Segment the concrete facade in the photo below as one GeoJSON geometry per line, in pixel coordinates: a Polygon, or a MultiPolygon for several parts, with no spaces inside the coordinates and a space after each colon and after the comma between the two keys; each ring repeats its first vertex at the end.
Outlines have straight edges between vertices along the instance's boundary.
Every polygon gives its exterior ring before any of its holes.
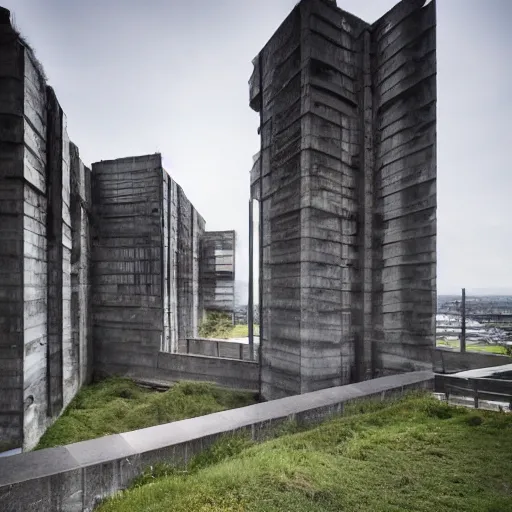
{"type": "Polygon", "coordinates": [[[20,448],[28,450],[34,447],[48,426],[60,415],[79,389],[95,375],[141,373],[147,376],[158,371],[158,353],[177,351],[179,339],[195,337],[204,310],[200,284],[200,250],[205,222],[180,188],[163,169],[160,154],[98,162],[89,170],[80,159],[78,147],[69,141],[66,117],[52,88],[48,86],[41,64],[11,25],[9,10],[0,8],[0,216],[0,452],[20,448]]]}
{"type": "Polygon", "coordinates": [[[93,237],[93,317],[95,369],[101,373],[124,373],[134,366],[155,367],[158,351],[177,352],[178,340],[196,336],[203,309],[199,285],[199,249],[205,222],[187,198],[180,186],[176,184],[163,168],[160,154],[98,162],[92,165],[93,203],[95,225],[93,237]]]}
{"type": "Polygon", "coordinates": [[[336,3],[328,0],[304,0],[299,3],[254,60],[254,72],[250,81],[250,106],[260,114],[261,150],[251,173],[251,193],[260,203],[262,374],[262,394],[271,399],[399,372],[431,368],[435,336],[436,284],[436,62],[435,1],[404,0],[372,25],[336,7],[336,3]]]}
{"type": "Polygon", "coordinates": [[[235,231],[216,231],[214,232],[205,232],[201,240],[201,255],[200,278],[203,300],[203,304],[205,311],[219,311],[228,313],[233,317],[235,306],[235,254],[236,236],[235,231]]]}
{"type": "Polygon", "coordinates": [[[71,237],[70,194],[71,187],[69,143],[65,116],[52,89],[47,86],[42,68],[30,49],[12,28],[8,11],[0,10],[0,63],[0,150],[2,162],[0,173],[0,189],[2,196],[0,211],[0,330],[0,372],[1,376],[0,439],[3,448],[22,447],[29,448],[34,445],[47,427],[69,402],[78,387],[78,351],[72,336],[71,315],[71,237]]]}

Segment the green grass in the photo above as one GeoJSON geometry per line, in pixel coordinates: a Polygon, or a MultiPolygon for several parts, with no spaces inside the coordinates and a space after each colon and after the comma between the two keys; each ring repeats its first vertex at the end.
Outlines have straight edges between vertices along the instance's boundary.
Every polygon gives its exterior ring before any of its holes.
{"type": "MultiPolygon", "coordinates": [[[[469,344],[465,347],[467,351],[482,352],[497,354],[502,355],[506,355],[506,350],[504,346],[498,345],[475,345],[469,344]]],[[[453,348],[460,349],[460,342],[456,340],[437,340],[437,346],[444,346],[453,348]]]]}
{"type": "Polygon", "coordinates": [[[495,354],[506,355],[506,351],[505,347],[496,345],[477,345],[471,346],[471,345],[466,348],[470,351],[481,352],[491,353],[495,354]]]}
{"type": "Polygon", "coordinates": [[[255,403],[255,397],[253,393],[223,389],[210,383],[192,382],[181,382],[176,384],[166,392],[157,392],[142,388],[130,380],[118,378],[112,378],[84,388],[80,391],[60,418],[43,435],[36,449],[48,448],[133,430],[249,405],[255,403]]]}
{"type": "Polygon", "coordinates": [[[146,472],[130,489],[107,500],[99,507],[98,512],[168,512],[321,512],[395,512],[404,511],[427,512],[512,512],[512,415],[486,411],[477,411],[449,406],[430,397],[417,395],[387,406],[363,406],[359,415],[357,405],[350,416],[332,420],[312,430],[288,435],[257,445],[240,436],[225,439],[193,460],[185,471],[163,466],[146,472]]]}
{"type": "MultiPolygon", "coordinates": [[[[248,337],[249,335],[249,326],[246,324],[242,324],[240,325],[236,325],[232,327],[231,331],[228,332],[227,338],[235,338],[248,337]]],[[[255,324],[254,324],[253,328],[254,332],[254,335],[259,335],[259,325],[255,324]]]]}
{"type": "MultiPolygon", "coordinates": [[[[233,338],[246,337],[249,335],[248,330],[248,325],[232,325],[231,317],[225,313],[219,312],[209,312],[201,324],[198,333],[200,337],[207,338],[228,339],[233,338]]],[[[259,336],[259,325],[254,324],[254,334],[259,336]]]]}

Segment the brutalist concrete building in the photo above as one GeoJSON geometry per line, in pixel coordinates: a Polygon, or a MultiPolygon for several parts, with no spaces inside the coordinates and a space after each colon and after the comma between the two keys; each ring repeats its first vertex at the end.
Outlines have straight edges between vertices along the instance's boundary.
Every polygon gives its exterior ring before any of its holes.
{"type": "Polygon", "coordinates": [[[297,5],[255,59],[250,85],[250,106],[260,114],[261,151],[252,171],[251,184],[252,196],[260,201],[260,235],[262,263],[260,267],[262,392],[267,399],[311,391],[393,373],[431,367],[435,336],[436,272],[436,26],[434,1],[404,0],[371,25],[342,10],[329,0],[303,0],[297,5]]]}
{"type": "Polygon", "coordinates": [[[180,188],[164,170],[159,154],[97,162],[89,170],[80,159],[78,148],[68,140],[66,117],[34,54],[11,25],[9,10],[0,9],[0,452],[14,448],[31,449],[84,383],[89,382],[93,375],[136,375],[141,378],[154,375],[159,353],[176,351],[179,340],[195,336],[205,309],[202,295],[200,249],[205,230],[205,222],[180,188]]]}
{"type": "Polygon", "coordinates": [[[205,232],[205,221],[186,197],[182,189],[164,170],[160,153],[100,162],[92,164],[92,191],[94,227],[92,246],[92,301],[95,371],[101,373],[122,373],[155,368],[158,351],[177,352],[178,340],[196,336],[199,323],[204,313],[199,277],[200,242],[205,232]]]}

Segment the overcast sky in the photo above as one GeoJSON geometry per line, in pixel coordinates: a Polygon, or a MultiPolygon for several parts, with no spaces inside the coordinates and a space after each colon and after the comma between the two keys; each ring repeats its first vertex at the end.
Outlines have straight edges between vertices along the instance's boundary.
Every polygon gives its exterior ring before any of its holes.
{"type": "MultiPolygon", "coordinates": [[[[259,150],[258,115],[248,107],[248,85],[253,59],[294,6],[295,0],[119,0],[4,0],[3,5],[13,12],[19,28],[36,50],[68,119],[68,131],[86,164],[100,160],[158,152],[163,154],[165,166],[206,220],[208,230],[235,229],[238,233],[237,271],[239,280],[247,280],[247,206],[252,156],[259,150]]],[[[512,224],[512,139],[511,0],[438,0],[438,293],[457,293],[462,286],[473,292],[512,293],[512,224]]],[[[396,0],[338,0],[338,6],[372,23],[394,5],[396,0]]]]}

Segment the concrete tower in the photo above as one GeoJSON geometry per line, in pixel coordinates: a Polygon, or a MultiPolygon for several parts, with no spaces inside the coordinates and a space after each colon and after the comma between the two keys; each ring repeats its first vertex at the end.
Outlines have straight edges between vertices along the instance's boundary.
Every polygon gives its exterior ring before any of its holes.
{"type": "Polygon", "coordinates": [[[399,372],[430,368],[435,336],[436,276],[436,63],[435,2],[425,4],[425,0],[404,0],[371,25],[336,7],[335,2],[324,0],[301,0],[254,60],[254,72],[250,82],[250,106],[260,114],[261,151],[251,174],[252,196],[260,201],[260,240],[262,249],[260,314],[261,330],[262,395],[272,399],[399,372]]]}

